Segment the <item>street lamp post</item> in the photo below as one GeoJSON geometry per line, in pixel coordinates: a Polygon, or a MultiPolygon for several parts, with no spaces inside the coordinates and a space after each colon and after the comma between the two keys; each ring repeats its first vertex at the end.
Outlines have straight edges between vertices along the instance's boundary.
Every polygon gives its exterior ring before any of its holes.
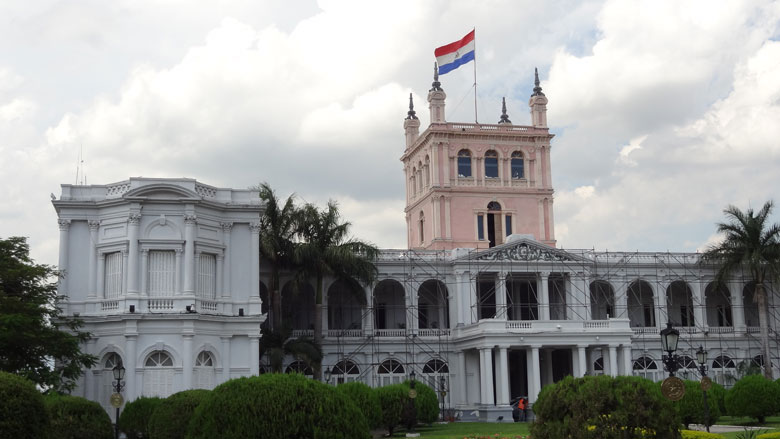
{"type": "Polygon", "coordinates": [[[701,345],[696,353],[697,361],[699,365],[699,369],[701,374],[701,385],[703,397],[706,430],[709,432],[709,422],[710,416],[707,398],[707,391],[711,385],[711,380],[707,376],[707,368],[706,364],[707,360],[707,352],[701,345]]]}
{"type": "Polygon", "coordinates": [[[328,367],[327,367],[324,373],[325,375],[325,380],[326,384],[329,384],[331,378],[332,372],[330,368],[328,367]]]}
{"type": "Polygon", "coordinates": [[[420,435],[415,432],[416,416],[416,412],[415,401],[417,394],[415,389],[416,383],[416,375],[413,369],[410,373],[410,388],[409,392],[410,406],[411,407],[410,414],[410,427],[409,431],[406,436],[409,437],[417,437],[420,435]]]}
{"type": "Polygon", "coordinates": [[[112,370],[114,380],[113,384],[114,392],[111,397],[111,404],[116,408],[115,427],[115,439],[119,439],[119,432],[118,423],[120,408],[123,402],[121,392],[125,385],[124,381],[125,369],[121,364],[117,364],[112,370]]]}
{"type": "Polygon", "coordinates": [[[680,368],[680,357],[675,354],[679,340],[679,331],[673,328],[671,322],[667,322],[667,327],[660,332],[662,349],[666,354],[662,356],[662,361],[664,365],[669,373],[669,377],[664,380],[661,387],[662,393],[665,397],[673,401],[678,401],[685,395],[685,386],[683,382],[675,376],[675,372],[680,368]]]}

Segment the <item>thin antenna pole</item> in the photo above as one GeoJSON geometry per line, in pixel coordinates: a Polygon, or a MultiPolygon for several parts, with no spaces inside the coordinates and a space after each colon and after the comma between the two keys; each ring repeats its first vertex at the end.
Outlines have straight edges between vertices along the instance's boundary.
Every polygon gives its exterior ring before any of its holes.
{"type": "MultiPolygon", "coordinates": [[[[476,47],[476,35],[474,35],[474,53],[475,51],[474,60],[474,96],[475,100],[474,104],[475,114],[475,123],[479,124],[478,123],[477,102],[477,69],[476,64],[477,66],[476,47]]],[[[473,30],[475,33],[475,26],[473,30]]]]}

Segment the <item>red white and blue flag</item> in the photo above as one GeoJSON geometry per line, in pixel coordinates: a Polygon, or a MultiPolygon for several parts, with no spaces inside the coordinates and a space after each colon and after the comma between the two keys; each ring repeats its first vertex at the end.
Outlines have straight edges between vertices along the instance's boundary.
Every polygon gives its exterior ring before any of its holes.
{"type": "Polygon", "coordinates": [[[439,74],[445,74],[470,61],[474,61],[475,57],[475,32],[473,29],[461,40],[436,48],[434,53],[437,61],[439,74]]]}

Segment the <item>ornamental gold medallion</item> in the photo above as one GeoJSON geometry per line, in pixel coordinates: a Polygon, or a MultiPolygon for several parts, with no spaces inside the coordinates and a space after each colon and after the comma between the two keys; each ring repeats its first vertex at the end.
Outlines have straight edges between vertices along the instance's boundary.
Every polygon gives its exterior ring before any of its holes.
{"type": "Polygon", "coordinates": [[[685,386],[683,382],[680,378],[674,377],[668,377],[663,381],[661,386],[662,394],[668,399],[672,401],[677,401],[683,398],[685,391],[685,386]]]}
{"type": "Polygon", "coordinates": [[[701,382],[701,388],[703,391],[707,391],[711,389],[712,385],[712,380],[708,377],[704,376],[706,377],[702,377],[701,382]]]}

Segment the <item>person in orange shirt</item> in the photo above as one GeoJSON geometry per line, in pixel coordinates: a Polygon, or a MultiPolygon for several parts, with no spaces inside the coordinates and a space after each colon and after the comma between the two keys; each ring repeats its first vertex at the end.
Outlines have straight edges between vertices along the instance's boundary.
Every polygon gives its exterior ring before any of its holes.
{"type": "Polygon", "coordinates": [[[526,421],[526,412],[527,404],[525,398],[521,398],[518,402],[518,408],[520,412],[521,417],[521,421],[524,422],[526,421]]]}

